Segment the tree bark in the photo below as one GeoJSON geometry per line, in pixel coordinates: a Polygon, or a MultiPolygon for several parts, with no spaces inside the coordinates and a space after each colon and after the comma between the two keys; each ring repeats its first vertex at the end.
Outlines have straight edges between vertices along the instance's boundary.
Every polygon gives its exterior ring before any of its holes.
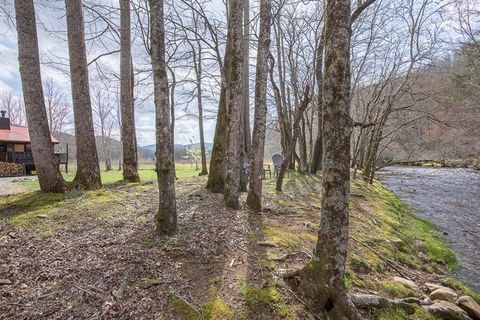
{"type": "Polygon", "coordinates": [[[295,154],[296,142],[300,133],[300,121],[302,117],[303,113],[307,107],[310,101],[310,87],[308,84],[305,89],[304,96],[302,101],[298,107],[294,116],[293,129],[293,134],[291,139],[289,145],[287,152],[284,157],[277,180],[276,185],[276,191],[282,191],[282,187],[283,181],[286,171],[289,166],[291,161],[295,154]]]}
{"type": "Polygon", "coordinates": [[[139,182],[138,163],[135,126],[134,107],[134,96],[133,92],[134,88],[133,65],[132,61],[131,48],[130,11],[130,0],[120,0],[120,89],[121,121],[121,136],[123,151],[123,177],[125,181],[132,182],[139,182]]]}
{"type": "Polygon", "coordinates": [[[264,152],[265,138],[267,115],[266,92],[268,73],[268,61],[271,38],[271,0],[261,0],[260,5],[260,30],[257,54],[255,93],[255,118],[254,122],[250,172],[250,180],[249,191],[247,197],[247,205],[253,210],[260,211],[262,207],[261,201],[262,197],[262,186],[263,170],[264,152]]]}
{"type": "Polygon", "coordinates": [[[77,152],[77,171],[73,182],[80,187],[89,190],[101,188],[101,179],[95,137],[89,86],[88,69],[86,53],[82,7],[82,0],[66,0],[66,11],[67,29],[69,52],[70,74],[71,78],[72,98],[74,113],[75,133],[77,152]]]}
{"type": "Polygon", "coordinates": [[[163,235],[173,235],[177,230],[177,220],[175,190],[175,173],[172,137],[170,122],[171,112],[169,104],[169,93],[165,54],[164,6],[163,0],[149,0],[150,5],[151,49],[151,60],[153,72],[154,86],[154,96],[156,111],[156,165],[159,193],[159,207],[156,217],[156,229],[158,234],[163,235]]]}
{"type": "Polygon", "coordinates": [[[198,176],[208,175],[206,158],[205,141],[204,137],[203,116],[203,109],[202,86],[202,75],[203,71],[202,60],[202,49],[199,45],[198,50],[197,61],[194,61],[194,65],[196,74],[197,96],[198,117],[199,125],[200,148],[201,154],[201,161],[202,169],[198,176]]]}
{"type": "Polygon", "coordinates": [[[242,98],[243,110],[243,119],[244,147],[246,155],[250,158],[251,152],[251,140],[250,123],[249,86],[249,67],[250,25],[250,9],[249,0],[244,0],[243,17],[243,22],[244,26],[243,33],[244,42],[243,53],[243,94],[242,98]]]}
{"type": "MultiPolygon", "coordinates": [[[[227,122],[226,89],[226,79],[222,79],[222,85],[219,102],[219,106],[217,114],[216,125],[209,170],[209,173],[206,187],[215,193],[220,193],[224,191],[225,183],[225,173],[226,169],[225,164],[226,150],[227,122]]],[[[226,50],[228,52],[228,45],[226,50]]]]}
{"type": "Polygon", "coordinates": [[[350,88],[350,45],[351,27],[349,22],[350,18],[350,0],[333,0],[326,3],[325,38],[325,69],[323,85],[323,148],[324,152],[321,206],[321,218],[317,244],[314,256],[310,262],[303,268],[300,274],[300,285],[309,302],[311,310],[322,318],[329,319],[361,319],[360,315],[347,295],[344,282],[349,233],[350,161],[350,140],[352,129],[352,121],[349,114],[350,88]]]}
{"type": "Polygon", "coordinates": [[[317,117],[318,129],[314,149],[310,171],[312,174],[316,174],[320,170],[322,166],[322,146],[323,148],[322,139],[322,131],[323,99],[323,94],[322,90],[323,82],[323,62],[324,40],[324,25],[321,32],[322,33],[318,42],[316,52],[316,67],[315,74],[317,82],[318,92],[318,96],[317,105],[318,103],[317,117]]]}
{"type": "Polygon", "coordinates": [[[226,95],[227,99],[227,140],[226,169],[224,199],[227,206],[235,209],[239,209],[240,177],[241,170],[240,163],[241,157],[240,148],[242,143],[240,134],[241,130],[242,100],[242,78],[243,56],[242,21],[242,11],[243,7],[242,0],[230,0],[230,7],[229,32],[231,29],[231,40],[228,44],[231,48],[230,53],[231,65],[229,78],[226,95]]]}
{"type": "Polygon", "coordinates": [[[61,193],[66,191],[66,184],[59,170],[58,162],[55,157],[53,145],[49,128],[43,93],[41,76],[35,13],[33,0],[16,0],[15,4],[18,39],[18,46],[19,64],[25,108],[28,124],[28,128],[31,141],[31,146],[41,191],[46,192],[57,192],[61,193]]]}

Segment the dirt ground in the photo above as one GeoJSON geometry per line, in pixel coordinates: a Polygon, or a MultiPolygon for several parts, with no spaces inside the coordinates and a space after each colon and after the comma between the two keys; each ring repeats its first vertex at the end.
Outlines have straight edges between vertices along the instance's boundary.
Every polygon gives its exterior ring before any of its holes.
{"type": "MultiPolygon", "coordinates": [[[[180,231],[176,237],[165,239],[158,239],[154,233],[153,216],[158,202],[154,185],[122,186],[111,187],[109,191],[116,195],[115,200],[92,205],[79,203],[72,208],[53,209],[54,214],[47,218],[40,216],[33,227],[18,229],[5,222],[0,227],[0,251],[2,258],[0,264],[0,278],[10,279],[14,284],[0,288],[0,319],[114,319],[180,319],[187,316],[175,301],[188,304],[200,314],[206,313],[201,308],[209,301],[220,305],[216,312],[225,313],[226,318],[232,311],[248,318],[248,307],[244,305],[242,295],[245,287],[255,284],[261,287],[263,283],[256,283],[258,274],[263,269],[259,264],[263,247],[253,247],[247,236],[258,232],[262,227],[261,216],[252,217],[247,210],[231,211],[221,205],[222,195],[209,193],[205,190],[203,178],[192,182],[182,181],[178,183],[179,194],[178,205],[180,231]],[[49,235],[39,233],[44,220],[48,220],[49,235]]],[[[23,214],[23,209],[15,209],[1,215],[10,218],[23,214]]],[[[278,317],[273,314],[270,319],[278,317]]]]}
{"type": "MultiPolygon", "coordinates": [[[[132,185],[116,184],[94,192],[76,192],[63,196],[49,196],[31,192],[8,200],[8,204],[0,207],[0,279],[9,279],[13,284],[0,286],[0,319],[313,319],[299,296],[283,282],[281,275],[306,263],[311,256],[315,244],[319,218],[319,201],[320,188],[317,177],[298,185],[287,180],[284,194],[278,196],[273,190],[273,180],[266,182],[263,214],[255,214],[244,208],[235,212],[224,207],[222,195],[209,193],[204,187],[205,178],[177,181],[179,233],[173,238],[158,238],[154,232],[154,216],[158,201],[157,186],[150,182],[132,185]]],[[[352,257],[363,261],[359,268],[354,260],[349,264],[359,269],[358,276],[349,275],[351,290],[376,293],[374,285],[382,280],[377,272],[370,272],[367,252],[358,247],[352,249],[352,257]]],[[[383,267],[381,277],[389,278],[394,270],[380,260],[371,258],[375,270],[383,267]]],[[[364,195],[355,195],[354,215],[369,206],[364,195]]],[[[403,264],[401,271],[413,277],[428,277],[427,272],[411,271],[403,264]]],[[[352,227],[353,231],[366,229],[355,218],[352,227]]],[[[378,218],[365,218],[366,223],[378,225],[382,223],[378,218]]]]}

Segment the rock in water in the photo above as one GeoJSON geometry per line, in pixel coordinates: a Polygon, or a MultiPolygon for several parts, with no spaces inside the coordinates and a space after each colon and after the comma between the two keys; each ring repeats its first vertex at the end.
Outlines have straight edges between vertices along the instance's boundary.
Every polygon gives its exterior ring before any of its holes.
{"type": "Polygon", "coordinates": [[[459,306],[468,313],[473,320],[480,320],[480,305],[469,296],[461,296],[457,301],[458,306],[459,306]]]}
{"type": "Polygon", "coordinates": [[[453,303],[457,300],[458,295],[455,291],[449,288],[445,287],[442,287],[437,289],[430,293],[429,297],[433,300],[440,300],[447,301],[453,303]]]}
{"type": "Polygon", "coordinates": [[[453,303],[446,301],[437,300],[433,304],[429,306],[425,306],[424,309],[428,312],[442,319],[447,320],[472,320],[472,318],[461,308],[453,303]]]}

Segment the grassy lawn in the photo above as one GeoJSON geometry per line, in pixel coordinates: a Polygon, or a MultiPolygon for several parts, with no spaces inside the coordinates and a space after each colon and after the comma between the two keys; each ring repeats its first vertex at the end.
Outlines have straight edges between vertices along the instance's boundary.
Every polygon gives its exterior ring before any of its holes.
{"type": "MultiPolygon", "coordinates": [[[[112,170],[107,172],[101,167],[101,175],[102,183],[106,185],[122,181],[123,180],[122,171],[119,171],[116,167],[112,170]]],[[[184,179],[192,177],[198,176],[200,170],[195,170],[195,168],[188,164],[176,164],[176,174],[178,179],[184,179]]],[[[156,180],[157,176],[154,170],[154,164],[142,164],[139,168],[140,177],[142,181],[151,181],[156,180]]],[[[27,189],[33,191],[39,190],[39,185],[38,180],[34,179],[35,180],[21,180],[17,182],[23,186],[27,189]]],[[[69,173],[62,172],[63,176],[66,181],[70,181],[74,180],[76,168],[69,165],[69,173]]]]}

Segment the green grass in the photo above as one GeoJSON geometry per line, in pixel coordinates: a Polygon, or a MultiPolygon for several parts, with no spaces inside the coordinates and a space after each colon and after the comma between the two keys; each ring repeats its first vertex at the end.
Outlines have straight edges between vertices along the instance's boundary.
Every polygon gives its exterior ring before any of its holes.
{"type": "MultiPolygon", "coordinates": [[[[107,172],[102,170],[101,173],[101,179],[103,184],[106,185],[121,182],[123,181],[122,171],[115,169],[107,172]]],[[[152,181],[156,180],[157,176],[153,164],[144,164],[139,167],[139,171],[140,177],[142,181],[152,181]]],[[[176,171],[176,175],[178,179],[185,179],[196,176],[200,173],[200,171],[185,165],[177,165],[176,171]]],[[[19,179],[17,183],[22,185],[26,189],[30,191],[35,191],[40,190],[38,180],[25,180],[23,181],[19,179]]],[[[65,180],[69,182],[74,180],[75,174],[75,167],[70,168],[69,173],[62,173],[65,180]]]]}
{"type": "Polygon", "coordinates": [[[413,268],[419,268],[429,272],[442,272],[447,271],[452,272],[457,269],[458,263],[454,253],[446,244],[445,237],[439,233],[434,225],[419,218],[403,201],[387,190],[378,181],[370,185],[355,181],[352,185],[353,193],[364,197],[372,208],[371,212],[361,212],[359,204],[354,204],[357,200],[353,198],[352,205],[360,215],[357,220],[357,226],[356,231],[361,234],[354,235],[372,248],[379,254],[392,260],[404,263],[413,268]],[[363,230],[369,230],[367,234],[362,234],[363,230]]]}

